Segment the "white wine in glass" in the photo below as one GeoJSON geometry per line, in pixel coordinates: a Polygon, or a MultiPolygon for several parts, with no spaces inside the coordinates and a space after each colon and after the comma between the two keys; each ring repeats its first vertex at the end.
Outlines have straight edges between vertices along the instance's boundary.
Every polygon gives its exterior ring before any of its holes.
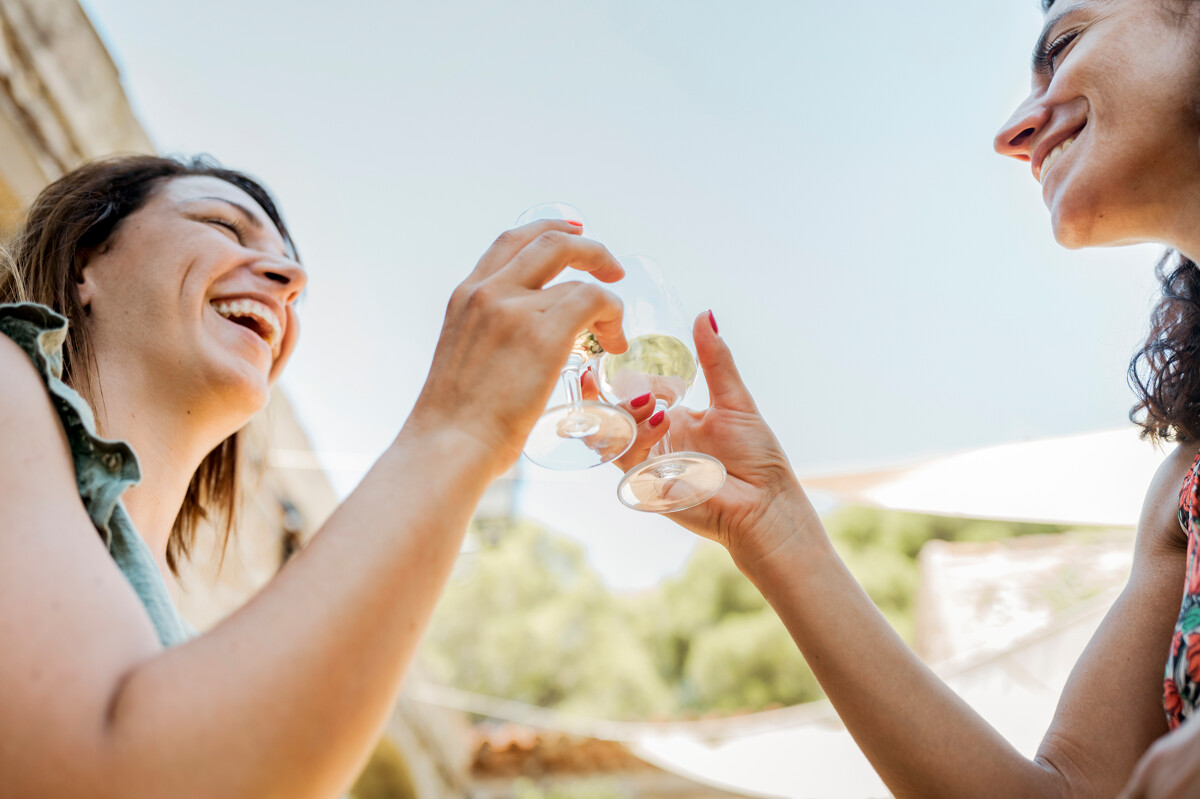
{"type": "MultiPolygon", "coordinates": [[[[636,423],[626,411],[603,402],[583,399],[580,381],[584,367],[604,353],[596,337],[587,329],[577,335],[561,375],[561,383],[567,402],[549,406],[535,424],[526,442],[524,453],[534,463],[554,470],[575,470],[588,468],[613,461],[628,451],[636,437],[636,423]]],[[[569,204],[556,202],[537,205],[524,212],[517,220],[518,226],[542,219],[558,219],[579,224],[586,236],[588,228],[581,213],[569,204]]],[[[570,281],[599,283],[588,274],[567,268],[547,286],[570,281]]]]}
{"type": "MultiPolygon", "coordinates": [[[[684,340],[687,324],[678,300],[663,279],[657,264],[646,256],[627,256],[619,259],[627,275],[614,289],[624,302],[624,324],[630,348],[620,355],[604,354],[599,365],[599,387],[606,399],[617,404],[650,391],[656,402],[655,412],[669,410],[679,404],[693,384],[698,371],[695,355],[684,340]]],[[[683,510],[699,504],[712,497],[724,483],[726,472],[722,464],[711,456],[696,452],[672,452],[669,431],[652,451],[650,458],[626,472],[618,488],[618,498],[627,506],[640,511],[663,513],[683,510]]]]}

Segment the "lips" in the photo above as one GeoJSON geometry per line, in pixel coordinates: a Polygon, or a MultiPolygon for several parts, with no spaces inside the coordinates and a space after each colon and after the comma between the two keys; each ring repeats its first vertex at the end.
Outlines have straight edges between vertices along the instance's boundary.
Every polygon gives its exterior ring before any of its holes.
{"type": "Polygon", "coordinates": [[[1052,167],[1075,142],[1082,131],[1083,127],[1064,137],[1048,149],[1040,148],[1040,157],[1035,155],[1033,167],[1034,178],[1040,183],[1044,185],[1046,176],[1052,167]]]}
{"type": "Polygon", "coordinates": [[[262,338],[266,342],[274,357],[278,357],[283,337],[283,327],[278,315],[271,307],[260,301],[249,298],[238,298],[234,299],[218,299],[211,301],[210,305],[219,315],[233,323],[237,324],[250,330],[262,338]]]}

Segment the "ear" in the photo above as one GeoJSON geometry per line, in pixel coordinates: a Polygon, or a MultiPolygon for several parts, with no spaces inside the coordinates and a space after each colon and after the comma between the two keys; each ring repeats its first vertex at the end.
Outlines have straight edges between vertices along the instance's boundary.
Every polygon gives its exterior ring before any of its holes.
{"type": "Polygon", "coordinates": [[[95,273],[95,265],[106,248],[102,246],[98,248],[91,248],[81,251],[78,256],[80,264],[76,281],[76,289],[81,304],[85,311],[90,311],[90,306],[98,291],[95,273]]]}

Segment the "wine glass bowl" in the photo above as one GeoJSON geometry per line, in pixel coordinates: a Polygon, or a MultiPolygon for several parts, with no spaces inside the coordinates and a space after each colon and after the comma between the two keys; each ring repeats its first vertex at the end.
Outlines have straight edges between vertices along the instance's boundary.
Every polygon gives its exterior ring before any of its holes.
{"type": "MultiPolygon", "coordinates": [[[[625,410],[603,402],[583,399],[580,381],[582,369],[604,352],[591,331],[581,330],[577,334],[559,380],[567,401],[549,406],[533,426],[523,452],[533,463],[554,470],[576,470],[589,468],[616,460],[631,447],[636,437],[636,423],[625,410]]],[[[517,226],[543,219],[563,220],[579,224],[585,236],[589,229],[583,215],[573,206],[558,201],[533,206],[518,217],[517,226]]],[[[567,269],[546,285],[555,285],[569,281],[601,284],[587,273],[567,269]]]]}
{"type": "Polygon", "coordinates": [[[584,216],[577,208],[570,204],[562,202],[544,202],[533,206],[522,213],[515,222],[515,226],[520,227],[535,221],[548,220],[554,220],[565,221],[577,224],[582,228],[581,234],[586,237],[591,238],[591,228],[584,216]]]}

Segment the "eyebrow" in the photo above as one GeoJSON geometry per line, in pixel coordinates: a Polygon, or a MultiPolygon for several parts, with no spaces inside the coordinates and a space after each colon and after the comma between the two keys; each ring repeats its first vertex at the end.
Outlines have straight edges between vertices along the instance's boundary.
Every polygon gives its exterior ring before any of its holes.
{"type": "Polygon", "coordinates": [[[264,227],[262,221],[250,209],[239,203],[225,198],[214,196],[197,197],[196,200],[210,200],[222,202],[234,208],[254,227],[261,230],[264,227]]]}
{"type": "Polygon", "coordinates": [[[1060,13],[1049,19],[1044,26],[1042,32],[1035,45],[1031,57],[1031,70],[1036,72],[1038,55],[1043,52],[1051,36],[1051,32],[1065,19],[1081,11],[1082,6],[1075,6],[1060,13]]]}
{"type": "MultiPolygon", "coordinates": [[[[208,200],[221,202],[237,210],[255,230],[263,231],[267,229],[258,216],[245,206],[235,201],[226,198],[214,196],[195,197],[193,201],[203,201],[208,200]]],[[[284,257],[299,263],[294,250],[294,246],[289,239],[284,237],[284,257]]]]}

